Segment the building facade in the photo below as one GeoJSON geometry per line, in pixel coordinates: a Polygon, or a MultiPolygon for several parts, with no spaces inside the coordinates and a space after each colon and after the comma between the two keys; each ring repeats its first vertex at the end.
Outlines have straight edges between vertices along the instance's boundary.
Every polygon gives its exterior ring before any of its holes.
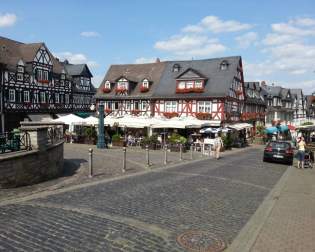
{"type": "Polygon", "coordinates": [[[265,124],[266,108],[266,104],[264,96],[265,92],[264,91],[261,87],[259,82],[245,82],[245,100],[244,105],[242,110],[241,119],[242,121],[247,122],[253,125],[253,129],[255,130],[256,126],[265,124]]]}
{"type": "MultiPolygon", "coordinates": [[[[19,126],[19,122],[26,118],[31,120],[31,115],[53,115],[59,113],[72,113],[87,110],[85,106],[74,106],[74,97],[78,96],[89,96],[91,100],[94,93],[90,92],[83,92],[74,85],[74,81],[78,76],[72,76],[72,71],[68,71],[67,67],[52,55],[44,43],[33,43],[27,44],[19,42],[2,37],[0,37],[1,90],[1,132],[8,131],[19,126]]],[[[93,85],[89,82],[91,89],[93,85]]]]}
{"type": "Polygon", "coordinates": [[[268,126],[273,125],[279,123],[285,123],[289,124],[293,123],[294,119],[294,96],[292,96],[290,89],[285,88],[278,86],[273,86],[275,85],[268,86],[264,84],[262,87],[265,92],[264,98],[265,98],[267,108],[266,113],[266,125],[268,126]]]}
{"type": "Polygon", "coordinates": [[[315,92],[313,92],[312,95],[310,95],[306,96],[306,115],[308,119],[315,119],[315,92]]]}
{"type": "Polygon", "coordinates": [[[294,100],[293,107],[294,112],[293,117],[294,121],[305,120],[306,118],[306,98],[303,93],[302,89],[290,89],[292,95],[294,100]]]}
{"type": "Polygon", "coordinates": [[[213,120],[213,123],[217,126],[227,123],[240,121],[242,105],[245,99],[243,69],[241,56],[201,60],[181,61],[170,61],[160,62],[158,59],[155,63],[143,64],[117,65],[112,65],[109,69],[96,95],[96,102],[104,104],[105,115],[122,115],[127,114],[153,116],[163,116],[168,118],[175,117],[192,116],[201,119],[213,120]]]}

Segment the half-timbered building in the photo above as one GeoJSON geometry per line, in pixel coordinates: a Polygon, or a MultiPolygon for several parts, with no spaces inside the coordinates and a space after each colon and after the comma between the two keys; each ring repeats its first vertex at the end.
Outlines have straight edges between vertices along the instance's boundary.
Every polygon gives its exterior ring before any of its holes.
{"type": "Polygon", "coordinates": [[[259,82],[245,82],[245,100],[241,115],[241,120],[245,122],[247,122],[253,125],[253,130],[255,131],[256,126],[265,124],[266,106],[266,104],[264,96],[266,93],[261,87],[259,82]]]}
{"type": "Polygon", "coordinates": [[[178,61],[169,61],[144,64],[112,65],[109,69],[104,79],[97,92],[96,97],[97,102],[105,105],[105,114],[122,115],[127,114],[172,117],[192,116],[202,119],[212,120],[217,127],[226,122],[236,122],[240,120],[241,110],[241,105],[244,101],[244,81],[241,56],[221,58],[200,60],[178,61]]]}
{"type": "MultiPolygon", "coordinates": [[[[1,132],[6,131],[19,126],[19,122],[26,118],[30,119],[30,115],[50,115],[60,113],[70,113],[83,110],[83,107],[73,106],[73,98],[78,90],[73,87],[72,72],[60,62],[51,53],[44,43],[32,43],[26,44],[2,37],[0,37],[0,48],[1,78],[1,132]]],[[[74,79],[78,77],[75,74],[74,79]]]]}

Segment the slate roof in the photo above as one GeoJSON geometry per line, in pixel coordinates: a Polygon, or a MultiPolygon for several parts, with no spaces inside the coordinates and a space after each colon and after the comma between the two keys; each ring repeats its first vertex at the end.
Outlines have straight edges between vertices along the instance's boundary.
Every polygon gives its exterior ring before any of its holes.
{"type": "Polygon", "coordinates": [[[93,76],[90,71],[86,64],[71,64],[64,62],[62,62],[68,74],[72,76],[78,76],[93,77],[93,76]]]}
{"type": "Polygon", "coordinates": [[[158,63],[138,64],[115,65],[111,65],[104,78],[97,92],[96,97],[112,97],[124,99],[128,98],[143,97],[151,97],[156,87],[159,83],[161,77],[166,65],[166,62],[156,62],[158,63]],[[122,97],[115,94],[115,89],[116,83],[118,79],[122,78],[122,77],[127,79],[135,84],[128,97],[124,96],[122,97]],[[149,91],[145,93],[141,93],[139,88],[140,84],[144,79],[148,79],[150,83],[150,87],[149,91]],[[111,82],[112,92],[104,94],[102,90],[107,80],[111,82]]]}
{"type": "Polygon", "coordinates": [[[230,57],[219,58],[199,60],[181,61],[169,61],[165,62],[166,66],[162,76],[159,84],[152,97],[158,98],[159,97],[164,98],[197,97],[195,98],[204,97],[223,97],[227,96],[235,75],[237,77],[237,68],[241,59],[241,56],[234,56],[230,57]],[[180,94],[176,93],[176,77],[189,68],[193,69],[199,73],[207,79],[205,85],[205,91],[202,93],[196,93],[180,94]],[[229,65],[226,70],[221,70],[220,65],[223,61],[227,61],[229,65]],[[180,64],[180,72],[173,72],[172,69],[174,64],[180,64]]]}
{"type": "Polygon", "coordinates": [[[290,89],[292,95],[294,95],[297,99],[301,99],[303,96],[303,94],[302,89],[290,89]]]}
{"type": "Polygon", "coordinates": [[[259,82],[244,82],[245,91],[246,97],[246,102],[249,103],[253,103],[258,104],[265,105],[265,102],[263,98],[262,98],[264,95],[265,94],[263,90],[260,86],[259,82]],[[250,90],[255,93],[257,97],[254,98],[250,96],[249,91],[250,90]]]}
{"type": "Polygon", "coordinates": [[[241,60],[241,56],[234,56],[232,57],[216,58],[212,59],[181,61],[170,61],[142,64],[112,65],[109,69],[97,92],[96,98],[108,98],[123,99],[149,97],[157,99],[160,98],[175,98],[188,97],[192,98],[211,97],[223,97],[227,96],[235,75],[237,77],[237,68],[241,60]],[[206,80],[204,93],[188,93],[182,94],[176,93],[176,79],[182,77],[183,73],[190,69],[192,74],[198,75],[206,80]],[[114,87],[117,80],[122,77],[125,78],[133,84],[133,88],[128,96],[123,96],[115,95],[114,87]],[[141,93],[139,87],[143,79],[147,78],[150,82],[150,90],[146,93],[141,93]],[[108,79],[111,83],[113,90],[109,93],[103,93],[104,84],[108,79]],[[228,62],[228,67],[225,71],[220,69],[220,64],[224,61],[228,62]],[[180,66],[179,71],[174,72],[172,67],[176,64],[180,66]]]}
{"type": "Polygon", "coordinates": [[[63,69],[62,65],[50,52],[46,46],[43,42],[37,43],[29,43],[27,44],[6,38],[0,36],[0,62],[6,65],[9,70],[15,71],[17,64],[20,59],[24,62],[26,68],[24,69],[28,72],[32,71],[31,63],[35,57],[37,52],[41,46],[44,46],[49,54],[53,64],[53,72],[57,73],[61,73],[63,69]]]}

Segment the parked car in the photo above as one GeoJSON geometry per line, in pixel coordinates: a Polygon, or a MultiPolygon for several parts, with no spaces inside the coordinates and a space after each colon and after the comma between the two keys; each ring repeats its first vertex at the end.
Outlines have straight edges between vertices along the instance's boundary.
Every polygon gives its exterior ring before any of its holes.
{"type": "Polygon", "coordinates": [[[278,162],[285,163],[291,165],[292,165],[293,162],[294,150],[289,142],[279,140],[277,141],[272,141],[267,144],[264,150],[264,154],[263,159],[264,162],[270,161],[271,162],[278,162]]]}

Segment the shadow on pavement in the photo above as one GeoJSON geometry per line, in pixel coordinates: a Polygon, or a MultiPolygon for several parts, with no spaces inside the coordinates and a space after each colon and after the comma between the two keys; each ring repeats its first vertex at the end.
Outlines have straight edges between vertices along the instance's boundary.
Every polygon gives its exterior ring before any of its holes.
{"type": "Polygon", "coordinates": [[[80,168],[82,164],[87,163],[87,160],[83,159],[64,159],[64,174],[63,172],[62,177],[66,177],[74,175],[79,168],[80,168]]]}

